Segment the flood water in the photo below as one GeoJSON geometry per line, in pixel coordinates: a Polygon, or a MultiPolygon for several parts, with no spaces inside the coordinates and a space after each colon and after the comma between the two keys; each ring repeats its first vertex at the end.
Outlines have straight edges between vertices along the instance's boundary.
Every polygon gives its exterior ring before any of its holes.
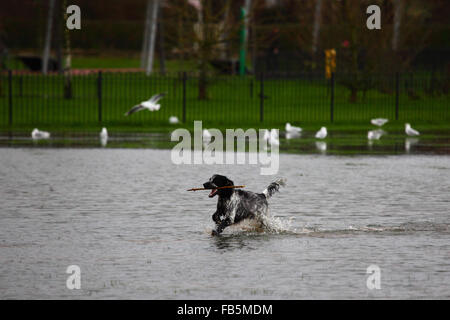
{"type": "Polygon", "coordinates": [[[187,188],[198,187],[214,173],[224,174],[248,190],[261,192],[276,176],[261,176],[257,165],[174,165],[170,160],[170,150],[69,148],[17,148],[0,148],[0,299],[119,299],[285,299],[450,298],[450,155],[337,156],[320,154],[310,155],[281,154],[279,177],[287,177],[287,185],[269,201],[273,230],[261,232],[239,226],[227,229],[219,238],[210,236],[213,225],[211,218],[217,199],[208,199],[206,191],[186,192],[187,188]],[[69,290],[66,286],[68,265],[78,265],[81,270],[81,289],[69,290]],[[380,290],[367,288],[367,269],[371,264],[380,267],[380,290]]]}

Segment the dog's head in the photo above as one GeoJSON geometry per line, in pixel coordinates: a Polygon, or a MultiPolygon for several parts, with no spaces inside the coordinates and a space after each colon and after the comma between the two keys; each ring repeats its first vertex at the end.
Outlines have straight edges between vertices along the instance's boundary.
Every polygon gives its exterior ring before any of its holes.
{"type": "Polygon", "coordinates": [[[203,184],[204,188],[211,189],[212,189],[209,195],[210,198],[214,197],[217,194],[223,197],[230,196],[232,192],[232,188],[220,189],[216,189],[219,187],[229,186],[233,186],[235,184],[231,180],[224,176],[215,174],[207,182],[203,184]]]}

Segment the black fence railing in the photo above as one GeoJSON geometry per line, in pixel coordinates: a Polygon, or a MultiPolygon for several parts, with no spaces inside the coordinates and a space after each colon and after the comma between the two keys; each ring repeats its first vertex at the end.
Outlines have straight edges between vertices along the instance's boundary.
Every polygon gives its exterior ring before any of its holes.
{"type": "Polygon", "coordinates": [[[450,101],[449,97],[450,79],[448,75],[435,73],[376,75],[361,75],[333,74],[330,80],[316,74],[296,74],[244,76],[213,76],[201,80],[198,75],[183,73],[147,76],[140,72],[92,72],[46,75],[8,71],[0,74],[0,126],[21,125],[65,124],[78,125],[100,123],[125,124],[167,123],[170,116],[176,116],[182,122],[197,120],[218,123],[281,123],[365,121],[375,117],[409,121],[450,121],[450,101]],[[144,111],[125,117],[124,112],[158,92],[167,92],[166,96],[160,101],[161,107],[159,111],[152,112],[144,111]]]}

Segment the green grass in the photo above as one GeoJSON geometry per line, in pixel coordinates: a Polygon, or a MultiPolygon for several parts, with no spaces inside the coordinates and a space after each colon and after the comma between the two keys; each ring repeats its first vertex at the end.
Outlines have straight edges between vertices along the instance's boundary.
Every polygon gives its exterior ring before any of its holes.
{"type": "MultiPolygon", "coordinates": [[[[260,123],[260,82],[252,76],[241,77],[235,76],[220,76],[210,80],[207,100],[198,100],[198,83],[196,78],[189,78],[186,87],[186,122],[189,127],[194,120],[203,120],[204,126],[223,128],[228,127],[282,127],[287,122],[304,127],[333,126],[330,122],[330,94],[326,81],[322,79],[307,80],[295,79],[268,79],[264,81],[264,92],[265,96],[263,112],[264,121],[260,123]]],[[[9,114],[8,85],[5,74],[0,79],[0,127],[4,129],[27,128],[33,126],[89,129],[99,127],[99,108],[97,86],[97,74],[72,76],[73,99],[63,98],[64,75],[33,75],[13,76],[13,125],[9,127],[9,114]]],[[[104,73],[102,84],[102,125],[138,131],[171,130],[174,126],[168,124],[168,117],[177,116],[181,121],[183,114],[183,80],[177,75],[163,77],[155,75],[148,77],[141,73],[104,73]],[[161,109],[156,112],[143,111],[126,118],[123,114],[132,106],[148,98],[156,92],[168,92],[167,96],[161,100],[161,109]]],[[[334,116],[335,124],[341,128],[366,127],[371,118],[378,117],[395,118],[395,99],[394,94],[383,93],[374,89],[360,95],[357,103],[349,103],[349,90],[337,83],[335,93],[334,116]]],[[[420,90],[415,90],[420,99],[412,100],[403,92],[400,96],[399,119],[397,126],[402,127],[405,121],[425,126],[434,125],[448,128],[450,121],[450,95],[437,95],[431,96],[420,90]]]]}
{"type": "MultiPolygon", "coordinates": [[[[140,68],[140,60],[139,55],[131,54],[128,56],[95,56],[73,55],[72,60],[72,69],[103,69],[140,68]]],[[[186,71],[194,71],[196,66],[195,61],[181,60],[167,60],[165,63],[166,71],[170,73],[186,71]]],[[[19,59],[9,59],[6,63],[7,69],[18,70],[26,70],[27,68],[19,59]]],[[[159,71],[159,60],[155,59],[152,70],[159,71]]]]}

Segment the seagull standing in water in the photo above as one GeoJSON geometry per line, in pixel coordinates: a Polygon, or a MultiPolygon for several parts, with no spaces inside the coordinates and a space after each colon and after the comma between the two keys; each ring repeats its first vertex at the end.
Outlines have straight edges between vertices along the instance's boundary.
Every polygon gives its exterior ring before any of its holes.
{"type": "Polygon", "coordinates": [[[272,129],[270,132],[270,141],[269,139],[270,145],[278,145],[280,144],[279,140],[278,131],[276,129],[272,129]]]}
{"type": "Polygon", "coordinates": [[[202,133],[203,141],[206,142],[210,142],[212,137],[211,133],[206,129],[203,129],[202,133]]]}
{"type": "Polygon", "coordinates": [[[388,119],[382,118],[374,118],[376,119],[372,119],[371,122],[373,125],[380,126],[380,127],[384,125],[384,124],[388,122],[388,119]]]}
{"type": "Polygon", "coordinates": [[[48,139],[50,137],[50,133],[45,131],[41,131],[36,128],[34,129],[33,130],[31,134],[33,140],[34,139],[48,139]]]}
{"type": "Polygon", "coordinates": [[[417,136],[421,134],[416,130],[411,127],[409,123],[406,123],[405,126],[405,133],[409,136],[417,136]]]}
{"type": "Polygon", "coordinates": [[[385,132],[383,130],[379,129],[377,130],[371,130],[369,131],[367,136],[369,140],[378,140],[382,137],[381,136],[385,134],[385,132]]]}
{"type": "Polygon", "coordinates": [[[172,124],[177,124],[179,123],[179,119],[175,116],[171,116],[169,119],[169,123],[172,124]]]}
{"type": "Polygon", "coordinates": [[[108,133],[106,128],[104,127],[103,127],[100,133],[100,141],[102,146],[106,146],[108,139],[108,133]]]}
{"type": "Polygon", "coordinates": [[[125,112],[125,116],[128,116],[136,112],[146,109],[150,111],[156,111],[160,109],[160,104],[156,104],[160,99],[166,95],[166,93],[159,93],[161,94],[156,94],[152,96],[149,100],[141,102],[140,104],[136,105],[130,109],[126,114],[125,112]]]}
{"type": "Polygon", "coordinates": [[[326,138],[327,134],[327,130],[326,127],[321,127],[321,129],[316,133],[315,137],[321,139],[322,139],[326,138]]]}
{"type": "Polygon", "coordinates": [[[270,131],[266,129],[264,133],[264,135],[263,139],[268,142],[269,145],[279,145],[279,140],[278,133],[276,129],[271,129],[270,131]]]}
{"type": "Polygon", "coordinates": [[[290,123],[286,123],[285,129],[287,133],[300,133],[302,130],[302,128],[294,126],[293,127],[290,123]]]}

